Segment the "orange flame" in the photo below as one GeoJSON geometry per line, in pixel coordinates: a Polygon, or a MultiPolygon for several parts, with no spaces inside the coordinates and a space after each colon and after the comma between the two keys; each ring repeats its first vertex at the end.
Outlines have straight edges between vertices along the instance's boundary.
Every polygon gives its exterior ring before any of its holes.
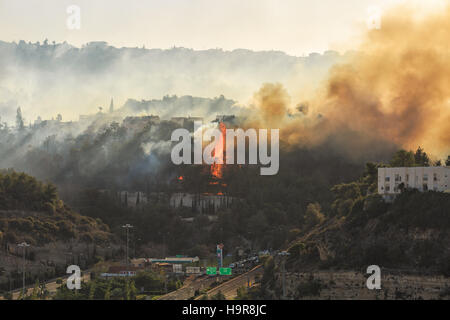
{"type": "Polygon", "coordinates": [[[222,134],[222,139],[216,142],[216,145],[214,151],[214,155],[215,163],[212,164],[211,167],[210,171],[212,176],[220,180],[223,176],[223,164],[216,163],[220,158],[224,159],[225,142],[226,134],[226,127],[224,123],[220,121],[219,126],[219,128],[222,134]]]}

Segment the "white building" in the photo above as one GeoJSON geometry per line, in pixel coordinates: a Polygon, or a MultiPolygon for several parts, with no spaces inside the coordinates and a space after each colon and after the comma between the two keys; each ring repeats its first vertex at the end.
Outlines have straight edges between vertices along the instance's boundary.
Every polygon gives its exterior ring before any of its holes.
{"type": "Polygon", "coordinates": [[[382,195],[387,200],[392,200],[396,195],[400,193],[402,188],[414,188],[423,191],[432,190],[430,191],[450,192],[450,167],[398,167],[396,168],[378,168],[378,193],[382,195]]]}

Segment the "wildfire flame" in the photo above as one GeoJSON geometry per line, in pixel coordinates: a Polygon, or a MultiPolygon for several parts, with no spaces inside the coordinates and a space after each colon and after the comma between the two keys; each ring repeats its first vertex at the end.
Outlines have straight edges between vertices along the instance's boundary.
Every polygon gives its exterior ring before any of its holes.
{"type": "Polygon", "coordinates": [[[225,142],[226,132],[226,127],[224,123],[220,121],[219,126],[219,128],[222,134],[222,138],[218,141],[216,143],[214,151],[214,157],[215,163],[212,164],[210,170],[212,176],[217,179],[221,179],[223,178],[223,174],[224,164],[216,163],[220,159],[224,159],[225,142]]]}

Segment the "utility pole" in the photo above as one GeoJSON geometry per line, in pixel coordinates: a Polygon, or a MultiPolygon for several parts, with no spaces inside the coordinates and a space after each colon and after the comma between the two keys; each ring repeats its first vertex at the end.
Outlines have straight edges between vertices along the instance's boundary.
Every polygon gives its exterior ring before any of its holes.
{"type": "Polygon", "coordinates": [[[132,228],[133,228],[133,226],[129,224],[124,225],[122,227],[126,229],[126,264],[127,278],[128,276],[128,271],[129,273],[128,266],[128,262],[129,256],[128,252],[129,236],[129,229],[132,228]]]}
{"type": "Polygon", "coordinates": [[[25,242],[21,242],[23,243],[18,244],[18,247],[22,247],[23,255],[23,282],[22,295],[22,299],[25,299],[25,259],[26,247],[27,247],[31,246],[27,243],[25,242]]]}

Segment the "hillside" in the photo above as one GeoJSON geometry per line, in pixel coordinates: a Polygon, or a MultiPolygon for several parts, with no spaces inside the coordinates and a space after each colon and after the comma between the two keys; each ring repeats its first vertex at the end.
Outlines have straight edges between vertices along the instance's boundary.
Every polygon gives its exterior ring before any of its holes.
{"type": "MultiPolygon", "coordinates": [[[[289,247],[290,256],[288,267],[292,269],[308,267],[326,269],[363,269],[372,264],[387,268],[423,273],[434,273],[450,275],[450,223],[448,207],[450,209],[450,194],[438,192],[420,192],[416,189],[405,188],[393,203],[386,203],[377,192],[378,168],[388,166],[384,164],[367,163],[363,177],[353,182],[336,185],[330,190],[334,195],[334,200],[325,219],[319,204],[309,204],[307,213],[310,224],[289,247]]],[[[420,147],[415,154],[401,150],[394,154],[389,166],[428,166],[429,158],[420,147]],[[406,162],[401,159],[412,159],[406,162]],[[405,154],[410,156],[405,158],[405,154]]]]}
{"type": "Polygon", "coordinates": [[[374,264],[384,268],[401,270],[417,273],[428,273],[450,275],[450,220],[448,216],[448,209],[450,205],[450,194],[433,192],[423,193],[416,191],[406,191],[398,197],[393,204],[384,204],[378,196],[370,196],[355,202],[349,215],[333,217],[304,234],[291,244],[288,250],[291,254],[286,267],[291,270],[320,269],[347,269],[362,270],[374,264]]]}
{"type": "Polygon", "coordinates": [[[31,246],[27,248],[26,257],[27,270],[32,276],[27,278],[30,282],[36,278],[43,280],[66,272],[64,267],[70,262],[86,267],[105,256],[105,251],[102,247],[113,238],[108,226],[98,219],[83,216],[74,212],[59,199],[55,187],[49,183],[43,183],[26,174],[9,170],[0,172],[0,269],[2,273],[0,277],[0,291],[7,287],[7,282],[11,279],[13,287],[19,284],[20,273],[18,268],[21,264],[22,250],[16,245],[24,241],[31,246]]]}
{"type": "Polygon", "coordinates": [[[286,273],[287,296],[296,299],[314,298],[329,299],[355,298],[362,299],[434,299],[448,296],[450,269],[450,221],[449,216],[450,194],[432,191],[420,192],[415,189],[406,189],[391,203],[386,203],[377,193],[377,168],[385,164],[368,163],[364,174],[359,180],[334,186],[331,190],[334,195],[334,200],[329,208],[323,209],[317,202],[308,205],[304,219],[306,223],[302,229],[291,230],[291,234],[296,235],[286,248],[289,253],[286,259],[279,255],[265,260],[265,271],[260,288],[248,293],[254,298],[277,299],[282,295],[283,261],[286,273]],[[364,284],[367,277],[366,270],[369,265],[377,265],[381,268],[382,280],[382,290],[378,292],[369,292],[364,284]]]}

